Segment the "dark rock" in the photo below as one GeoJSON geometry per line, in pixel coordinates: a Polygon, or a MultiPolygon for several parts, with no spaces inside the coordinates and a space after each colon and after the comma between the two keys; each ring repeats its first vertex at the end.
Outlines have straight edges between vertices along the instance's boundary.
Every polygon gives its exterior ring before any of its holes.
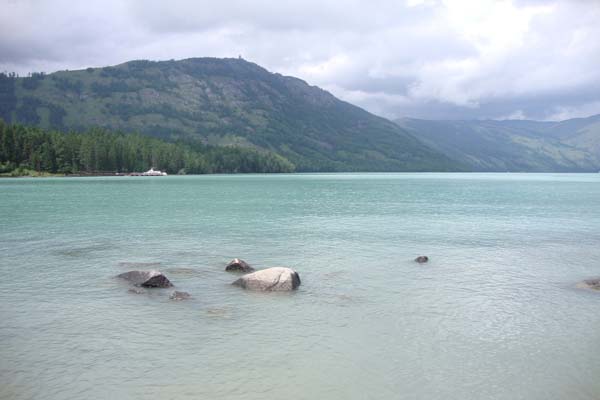
{"type": "Polygon", "coordinates": [[[149,271],[131,271],[118,275],[117,277],[128,280],[137,286],[145,287],[160,288],[165,288],[173,286],[166,276],[159,271],[153,270],[149,271]]]}
{"type": "Polygon", "coordinates": [[[260,291],[289,291],[297,289],[300,285],[301,282],[298,274],[293,269],[282,267],[273,267],[245,275],[234,282],[233,285],[239,286],[245,289],[260,291]]]}
{"type": "Polygon", "coordinates": [[[418,263],[425,263],[429,261],[429,258],[426,256],[418,256],[414,261],[418,263]]]}
{"type": "Polygon", "coordinates": [[[180,291],[174,291],[170,296],[169,298],[172,300],[176,300],[177,301],[189,299],[191,298],[191,295],[189,293],[180,291]]]}
{"type": "Polygon", "coordinates": [[[592,279],[587,279],[577,284],[577,288],[589,289],[593,290],[600,291],[600,278],[590,278],[592,279]]]}
{"type": "Polygon", "coordinates": [[[231,272],[243,272],[248,273],[256,271],[247,263],[243,260],[241,260],[237,258],[235,258],[226,266],[225,270],[231,272]]]}

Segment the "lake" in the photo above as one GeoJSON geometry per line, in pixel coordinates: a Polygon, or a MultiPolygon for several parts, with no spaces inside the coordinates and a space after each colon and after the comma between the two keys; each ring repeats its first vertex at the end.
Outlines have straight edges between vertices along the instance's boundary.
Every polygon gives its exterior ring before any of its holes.
{"type": "Polygon", "coordinates": [[[326,174],[0,179],[0,398],[5,399],[449,399],[600,399],[600,293],[574,288],[581,279],[600,276],[600,174],[326,174]],[[303,284],[293,293],[253,293],[230,285],[238,276],[223,271],[226,263],[238,256],[257,268],[288,266],[299,272],[303,284]],[[174,289],[153,289],[144,294],[130,294],[127,283],[113,277],[130,269],[160,269],[178,289],[191,293],[193,299],[177,302],[168,299],[174,289]],[[430,262],[421,266],[412,260],[418,255],[429,255],[430,262]]]}

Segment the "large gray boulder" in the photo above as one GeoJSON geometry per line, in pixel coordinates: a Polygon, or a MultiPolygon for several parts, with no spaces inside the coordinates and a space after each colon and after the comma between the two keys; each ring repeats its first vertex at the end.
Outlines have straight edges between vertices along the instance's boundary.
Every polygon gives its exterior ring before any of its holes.
{"type": "Polygon", "coordinates": [[[128,280],[137,286],[155,288],[165,288],[173,286],[166,276],[159,271],[155,270],[145,271],[139,271],[131,271],[118,275],[117,277],[128,280]]]}
{"type": "Polygon", "coordinates": [[[233,285],[239,286],[245,289],[259,291],[291,291],[297,289],[301,282],[298,273],[292,269],[283,267],[273,267],[245,275],[234,282],[233,285]]]}
{"type": "Polygon", "coordinates": [[[251,267],[248,263],[243,260],[236,258],[235,258],[226,266],[225,270],[231,272],[241,272],[248,273],[253,272],[255,271],[253,267],[251,267]]]}
{"type": "Polygon", "coordinates": [[[579,288],[588,289],[600,291],[600,278],[590,278],[592,279],[587,279],[577,284],[578,289],[579,288]]]}

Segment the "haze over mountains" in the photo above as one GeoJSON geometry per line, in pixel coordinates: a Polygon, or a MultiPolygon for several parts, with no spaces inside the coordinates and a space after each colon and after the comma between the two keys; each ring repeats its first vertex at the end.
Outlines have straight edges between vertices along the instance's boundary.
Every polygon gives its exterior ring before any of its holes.
{"type": "Polygon", "coordinates": [[[454,159],[468,165],[470,170],[478,171],[577,172],[597,172],[600,168],[600,114],[586,118],[571,119],[559,122],[547,122],[520,120],[445,121],[436,121],[405,118],[395,121],[401,126],[427,144],[454,159]]]}
{"type": "Polygon", "coordinates": [[[600,170],[600,116],[566,121],[560,123],[527,121],[435,121],[404,119],[392,122],[336,98],[329,93],[296,78],[274,74],[255,64],[239,59],[194,58],[178,61],[133,61],[112,67],[57,72],[49,75],[37,74],[24,78],[0,76],[0,117],[7,121],[58,129],[84,130],[96,126],[128,132],[134,131],[166,139],[198,139],[213,146],[231,145],[264,149],[277,153],[294,163],[298,171],[595,171],[600,170]]]}

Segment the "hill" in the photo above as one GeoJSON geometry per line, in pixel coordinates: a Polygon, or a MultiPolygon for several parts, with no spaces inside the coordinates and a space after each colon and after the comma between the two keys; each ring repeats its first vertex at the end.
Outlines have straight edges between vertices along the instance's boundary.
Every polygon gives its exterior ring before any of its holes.
{"type": "Polygon", "coordinates": [[[467,164],[471,170],[480,171],[566,172],[597,172],[600,168],[600,114],[587,118],[574,119],[558,122],[547,122],[520,120],[447,121],[435,121],[405,118],[395,121],[398,125],[412,133],[424,142],[458,162],[467,164]]]}
{"type": "Polygon", "coordinates": [[[36,74],[23,78],[7,75],[0,76],[0,117],[11,123],[20,123],[48,128],[85,130],[91,127],[102,127],[112,130],[133,131],[171,140],[201,139],[207,145],[233,145],[268,150],[287,158],[300,171],[441,171],[462,169],[460,165],[424,144],[391,121],[373,115],[299,79],[272,73],[255,64],[239,59],[195,58],[177,61],[133,61],[112,67],[57,72],[48,75],[36,74]]]}

